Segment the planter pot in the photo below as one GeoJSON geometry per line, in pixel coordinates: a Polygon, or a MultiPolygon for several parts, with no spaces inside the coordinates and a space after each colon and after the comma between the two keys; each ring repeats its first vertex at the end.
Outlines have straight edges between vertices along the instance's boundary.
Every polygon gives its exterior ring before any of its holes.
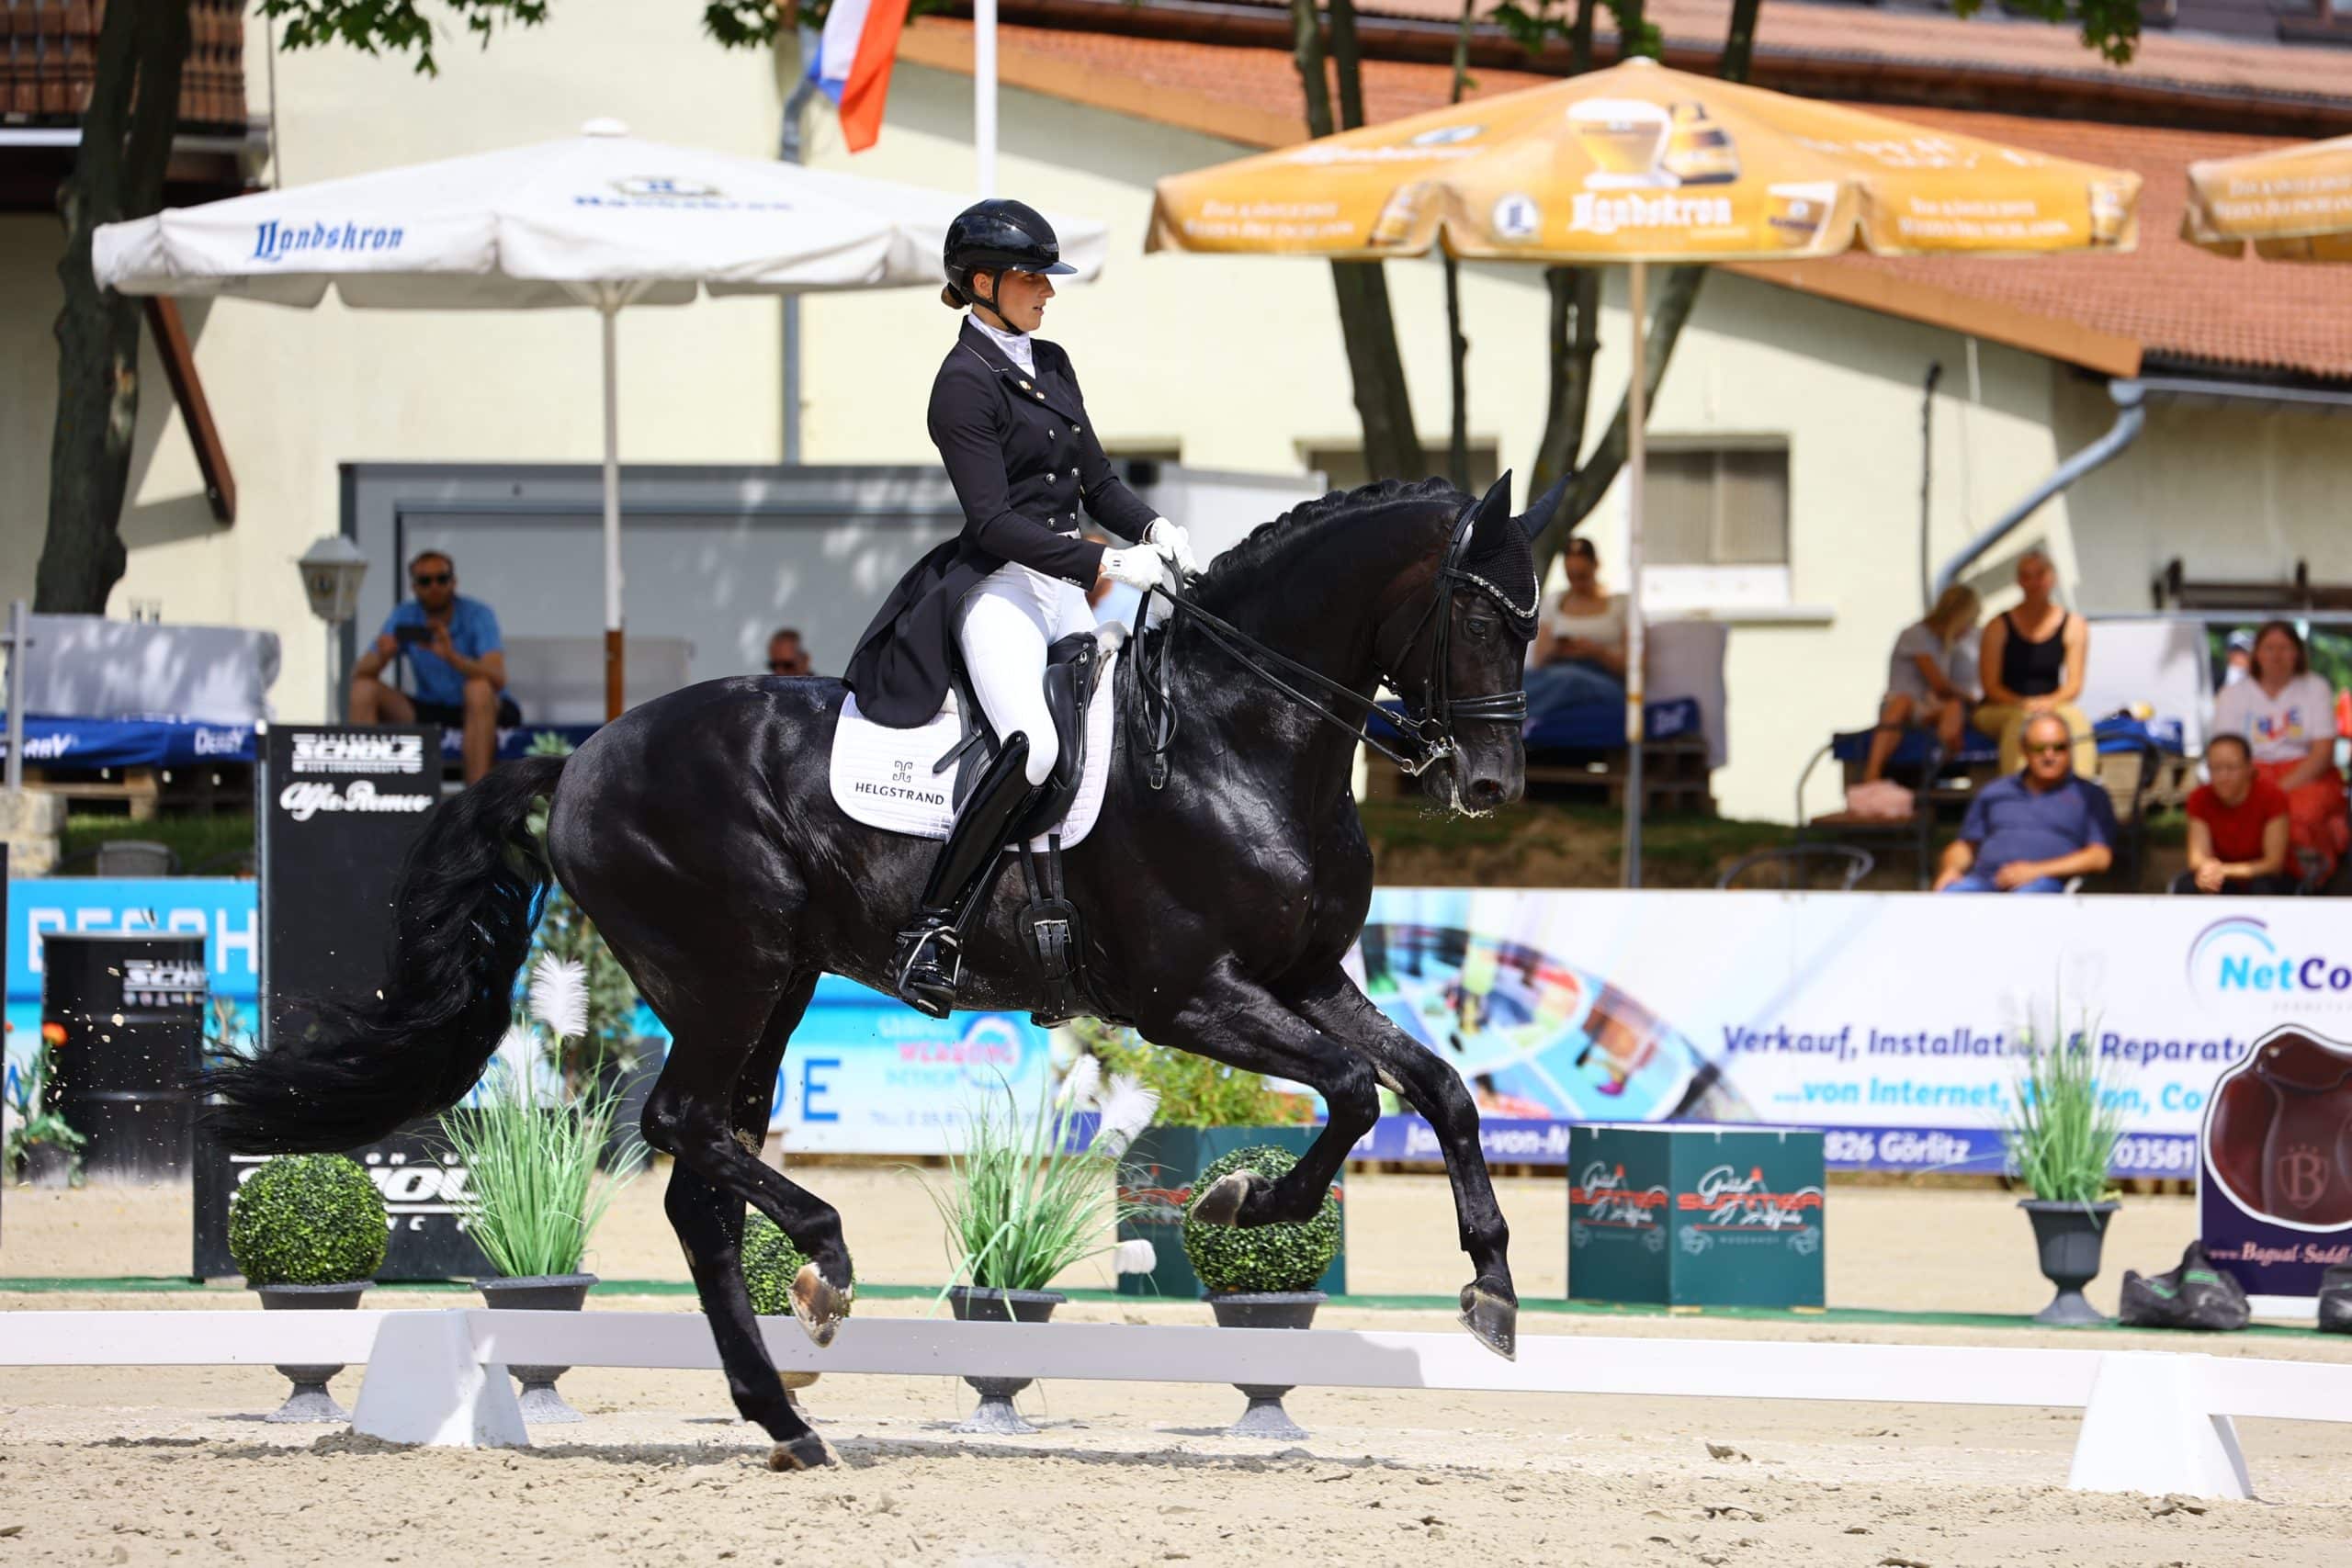
{"type": "Polygon", "coordinates": [[[70,1187],[74,1159],[74,1151],[62,1143],[36,1143],[26,1146],[24,1156],[25,1181],[33,1188],[52,1190],[70,1187]]]}
{"type": "MultiPolygon", "coordinates": [[[[1048,1322],[1055,1308],[1069,1299],[1059,1292],[1014,1290],[1004,1291],[957,1286],[948,1292],[950,1305],[957,1321],[1038,1323],[1048,1322]]],[[[1031,1385],[1032,1379],[965,1378],[966,1382],[980,1394],[980,1403],[971,1416],[953,1429],[960,1434],[1018,1435],[1033,1433],[1037,1429],[1022,1418],[1012,1403],[1012,1396],[1031,1385]]]]}
{"type": "MultiPolygon", "coordinates": [[[[1210,1293],[1206,1295],[1218,1326],[1245,1328],[1305,1329],[1310,1326],[1317,1308],[1328,1299],[1323,1292],[1285,1292],[1210,1293]]],[[[1298,1440],[1308,1435],[1287,1416],[1281,1402],[1294,1385],[1236,1385],[1249,1402],[1242,1416],[1226,1431],[1227,1436],[1298,1440]]]]}
{"type": "MultiPolygon", "coordinates": [[[[338,1365],[279,1365],[275,1369],[293,1383],[293,1392],[279,1408],[265,1418],[275,1423],[338,1424],[349,1421],[349,1414],[330,1394],[325,1385],[332,1377],[345,1369],[338,1365]]],[[[371,1280],[335,1283],[252,1286],[266,1310],[356,1310],[371,1280]]]]}
{"type": "MultiPolygon", "coordinates": [[[[1194,1179],[1207,1165],[1237,1149],[1267,1145],[1303,1156],[1322,1130],[1317,1125],[1185,1127],[1154,1125],[1143,1130],[1120,1161],[1120,1199],[1141,1206],[1141,1212],[1119,1223],[1117,1238],[1151,1240],[1158,1259],[1150,1273],[1119,1275],[1116,1287],[1121,1294],[1182,1302],[1201,1299],[1204,1288],[1193,1270],[1182,1244],[1182,1219],[1192,1201],[1194,1179]]],[[[1346,1292],[1346,1257],[1343,1246],[1314,1287],[1331,1295],[1346,1292]]],[[[1344,1224],[1344,1184],[1336,1181],[1331,1190],[1340,1201],[1344,1224]]]]}
{"type": "MultiPolygon", "coordinates": [[[[492,1310],[580,1312],[589,1289],[597,1282],[596,1275],[582,1273],[553,1276],[480,1278],[475,1283],[492,1310]]],[[[583,1418],[556,1393],[555,1382],[569,1367],[518,1365],[508,1368],[523,1385],[518,1404],[526,1423],[576,1423],[583,1418]]]]}
{"type": "Polygon", "coordinates": [[[2113,1200],[2092,1204],[2029,1199],[2019,1201],[2033,1224],[2041,1273],[2057,1288],[2053,1300],[2034,1317],[2036,1322],[2052,1327],[2103,1325],[2109,1320],[2088,1303],[2082,1291],[2099,1272],[2104,1232],[2109,1218],[2120,1205],[2113,1200]]]}

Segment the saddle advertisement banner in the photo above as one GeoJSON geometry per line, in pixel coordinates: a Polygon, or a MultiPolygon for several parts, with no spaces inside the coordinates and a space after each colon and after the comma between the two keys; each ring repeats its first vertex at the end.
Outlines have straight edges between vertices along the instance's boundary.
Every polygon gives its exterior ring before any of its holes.
{"type": "Polygon", "coordinates": [[[2200,1237],[2215,1265],[2232,1273],[2251,1296],[2312,1298],[2329,1267],[2352,1262],[2352,1044],[2297,1027],[2286,1027],[2261,1040],[2224,1075],[2208,1103],[2199,1184],[2200,1237]]]}
{"type": "MultiPolygon", "coordinates": [[[[1569,1124],[1578,1122],[1744,1122],[1823,1128],[1832,1168],[1997,1170],[2022,1025],[2049,1031],[2062,995],[2069,1032],[2087,1026],[2126,1132],[2114,1159],[2117,1174],[2188,1178],[2197,1172],[2197,1138],[2218,1078],[2273,1028],[2294,1023],[2352,1036],[2352,948],[2323,901],[2284,899],[1952,896],[1392,888],[1377,891],[1351,970],[1390,1019],[1453,1065],[1474,1089],[1492,1159],[1566,1164],[1569,1124]]],[[[1359,1158],[1433,1159],[1436,1141],[1419,1118],[1394,1116],[1357,1145],[1359,1158]]]]}

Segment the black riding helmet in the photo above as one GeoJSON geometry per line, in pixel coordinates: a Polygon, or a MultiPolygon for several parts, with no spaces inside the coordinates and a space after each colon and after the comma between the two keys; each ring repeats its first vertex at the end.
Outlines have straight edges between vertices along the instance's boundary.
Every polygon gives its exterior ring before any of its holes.
{"type": "Polygon", "coordinates": [[[1077,269],[1060,260],[1057,238],[1046,218],[1023,202],[1005,198],[989,198],[966,209],[949,225],[943,251],[948,283],[941,297],[952,309],[984,303],[1002,321],[994,294],[1003,271],[1052,275],[1072,275],[1077,269]],[[972,289],[972,274],[980,270],[992,274],[991,295],[982,298],[972,289]]]}

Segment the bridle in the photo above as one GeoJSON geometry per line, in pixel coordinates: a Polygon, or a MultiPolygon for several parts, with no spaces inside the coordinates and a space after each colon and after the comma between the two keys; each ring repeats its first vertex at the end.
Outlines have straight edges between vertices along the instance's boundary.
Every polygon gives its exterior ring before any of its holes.
{"type": "Polygon", "coordinates": [[[1173,698],[1170,662],[1176,627],[1190,620],[1209,641],[1270,685],[1394,762],[1408,775],[1417,777],[1460,751],[1453,727],[1467,722],[1522,725],[1529,712],[1524,689],[1457,697],[1452,694],[1449,660],[1453,607],[1458,594],[1468,591],[1490,600],[1522,642],[1533,637],[1537,604],[1521,608],[1500,587],[1464,566],[1479,505],[1474,499],[1460,511],[1434,580],[1435,592],[1392,660],[1374,654],[1381,682],[1404,696],[1405,713],[1393,715],[1362,694],[1258,641],[1193,601],[1164,587],[1144,590],[1135,625],[1147,628],[1153,592],[1168,599],[1173,614],[1146,648],[1138,667],[1147,731],[1148,782],[1154,790],[1163,787],[1179,721],[1173,698]],[[1419,703],[1391,671],[1407,660],[1431,625],[1427,669],[1419,684],[1419,703]],[[1363,711],[1351,720],[1283,678],[1285,674],[1363,711]],[[1369,717],[1376,710],[1396,728],[1408,750],[1393,748],[1370,731],[1369,717]]]}

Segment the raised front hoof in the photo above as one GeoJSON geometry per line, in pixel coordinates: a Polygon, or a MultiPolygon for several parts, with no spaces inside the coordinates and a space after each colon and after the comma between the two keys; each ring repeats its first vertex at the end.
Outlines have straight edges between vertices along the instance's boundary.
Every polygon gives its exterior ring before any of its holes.
{"type": "Polygon", "coordinates": [[[812,1341],[820,1348],[830,1347],[849,1308],[846,1295],[826,1280],[815,1263],[809,1262],[797,1273],[788,1290],[794,1314],[812,1341]]]}
{"type": "Polygon", "coordinates": [[[831,1451],[819,1436],[812,1432],[786,1441],[774,1443],[767,1461],[768,1469],[776,1472],[797,1472],[829,1467],[837,1462],[831,1451]]]}
{"type": "Polygon", "coordinates": [[[1463,1310],[1458,1320],[1479,1343],[1508,1360],[1516,1360],[1516,1323],[1519,1310],[1516,1303],[1500,1297],[1474,1284],[1464,1289],[1460,1300],[1463,1310]]]}
{"type": "Polygon", "coordinates": [[[1242,1213],[1253,1194],[1269,1189],[1271,1185],[1264,1178],[1251,1171],[1237,1170],[1223,1177],[1198,1195],[1192,1208],[1191,1218],[1201,1224],[1230,1227],[1240,1224],[1242,1213]]]}

